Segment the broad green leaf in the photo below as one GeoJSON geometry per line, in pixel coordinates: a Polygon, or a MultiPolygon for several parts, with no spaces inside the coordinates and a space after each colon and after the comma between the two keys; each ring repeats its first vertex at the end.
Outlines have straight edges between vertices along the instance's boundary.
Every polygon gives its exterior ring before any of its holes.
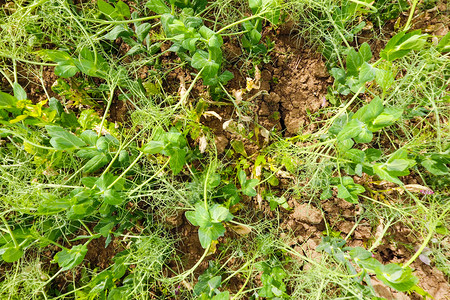
{"type": "Polygon", "coordinates": [[[127,37],[132,35],[132,33],[128,28],[123,25],[117,25],[109,32],[103,36],[101,37],[104,39],[111,40],[115,40],[119,37],[127,37]]]}
{"type": "Polygon", "coordinates": [[[105,203],[112,205],[120,205],[124,200],[119,193],[111,189],[107,189],[109,190],[104,191],[103,198],[105,203]]]}
{"type": "Polygon", "coordinates": [[[115,11],[121,16],[127,18],[131,18],[131,15],[129,6],[122,1],[118,1],[115,6],[116,6],[115,11]]]}
{"type": "Polygon", "coordinates": [[[195,206],[195,214],[192,214],[192,212],[189,212],[189,214],[185,214],[188,219],[194,226],[207,227],[211,225],[211,221],[210,212],[205,208],[204,203],[200,202],[197,202],[195,206]]]}
{"type": "Polygon", "coordinates": [[[351,197],[350,191],[344,186],[345,185],[340,184],[338,186],[338,192],[337,197],[339,198],[346,199],[351,197]]]}
{"type": "Polygon", "coordinates": [[[403,184],[395,175],[390,174],[386,167],[386,164],[380,163],[378,163],[373,166],[373,170],[375,174],[379,176],[381,179],[386,180],[391,182],[396,183],[400,185],[404,185],[403,184]]]}
{"type": "Polygon", "coordinates": [[[380,270],[376,270],[376,274],[378,279],[379,279],[388,286],[398,291],[403,292],[408,291],[419,282],[418,278],[413,275],[411,267],[403,268],[398,265],[392,263],[387,265],[381,265],[380,270]]]}
{"type": "Polygon", "coordinates": [[[369,124],[369,129],[373,131],[376,131],[387,126],[389,126],[393,124],[401,117],[403,113],[403,109],[393,108],[385,108],[383,112],[375,118],[371,124],[369,124]]]}
{"type": "Polygon", "coordinates": [[[206,229],[209,227],[203,228],[205,227],[200,227],[198,230],[198,234],[200,243],[202,247],[206,249],[211,243],[213,240],[211,236],[212,235],[209,229],[206,229]]]}
{"type": "Polygon", "coordinates": [[[45,127],[48,133],[51,137],[50,143],[55,149],[60,150],[72,150],[77,149],[85,145],[84,141],[59,126],[47,125],[45,127]]]}
{"type": "Polygon", "coordinates": [[[450,32],[448,32],[440,41],[436,49],[442,53],[445,53],[450,51],[450,32]]]}
{"type": "Polygon", "coordinates": [[[196,212],[194,211],[187,211],[186,213],[185,211],[185,216],[188,221],[193,225],[195,226],[199,226],[199,225],[196,219],[196,212]]]}
{"type": "Polygon", "coordinates": [[[148,23],[142,23],[136,27],[136,34],[139,41],[144,41],[145,39],[152,27],[152,25],[148,23]]]}
{"type": "Polygon", "coordinates": [[[348,52],[346,60],[347,71],[348,75],[358,76],[360,67],[363,63],[363,60],[360,54],[355,51],[355,49],[351,48],[348,52]]]}
{"type": "Polygon", "coordinates": [[[12,108],[16,107],[17,99],[13,96],[9,94],[2,92],[0,92],[0,109],[12,108]]]}
{"type": "Polygon", "coordinates": [[[403,159],[394,159],[394,160],[388,163],[387,162],[386,169],[389,171],[403,171],[407,168],[408,168],[410,164],[409,160],[403,159]]]}
{"type": "Polygon", "coordinates": [[[247,157],[247,152],[246,154],[244,143],[240,140],[232,140],[230,143],[232,147],[235,151],[235,152],[240,154],[244,156],[245,157],[247,157]]]}
{"type": "Polygon", "coordinates": [[[368,130],[366,125],[364,124],[361,131],[358,135],[359,136],[354,137],[355,142],[360,143],[368,143],[372,141],[373,137],[373,133],[369,130],[368,130]]]}
{"type": "Polygon", "coordinates": [[[384,49],[380,52],[380,56],[388,61],[392,61],[396,59],[400,58],[406,55],[413,50],[419,50],[423,47],[426,42],[427,35],[421,35],[421,30],[416,30],[408,33],[404,32],[400,32],[389,41],[384,49]]]}
{"type": "Polygon", "coordinates": [[[98,152],[98,154],[91,158],[83,167],[83,171],[86,173],[91,173],[96,171],[104,166],[110,161],[110,156],[102,152],[98,152]]]}
{"type": "Polygon", "coordinates": [[[151,0],[146,3],[146,5],[147,7],[154,12],[161,15],[165,14],[169,14],[171,13],[171,9],[167,6],[163,0],[151,0]]]}
{"type": "Polygon", "coordinates": [[[81,158],[85,159],[89,159],[99,154],[100,153],[97,149],[93,149],[85,148],[86,149],[82,149],[78,151],[77,151],[76,155],[81,158]]]}
{"type": "Polygon", "coordinates": [[[377,160],[381,157],[382,153],[381,151],[377,149],[369,148],[364,151],[365,153],[366,161],[368,162],[372,162],[377,160]]]}
{"type": "Polygon", "coordinates": [[[169,164],[171,169],[175,176],[179,173],[180,173],[183,168],[186,161],[186,152],[184,148],[182,149],[178,147],[172,147],[170,151],[170,159],[169,164]]]}
{"type": "Polygon", "coordinates": [[[233,217],[227,208],[217,204],[216,204],[210,208],[211,221],[214,222],[230,221],[233,217]]]}
{"type": "Polygon", "coordinates": [[[161,141],[151,141],[146,144],[145,144],[141,150],[143,152],[149,154],[157,154],[161,152],[164,148],[164,143],[161,141]]]}
{"type": "Polygon", "coordinates": [[[225,231],[225,227],[220,223],[211,223],[211,225],[207,227],[200,227],[198,231],[200,242],[203,248],[207,248],[210,244],[213,241],[224,235],[225,231]]]}
{"type": "Polygon", "coordinates": [[[225,292],[220,292],[220,293],[215,295],[211,300],[229,300],[230,298],[230,296],[229,291],[223,291],[225,292]]]}
{"type": "Polygon", "coordinates": [[[386,92],[393,84],[395,79],[393,74],[392,71],[388,70],[379,69],[375,69],[376,77],[376,81],[378,84],[383,90],[383,92],[386,92]]]}
{"type": "Polygon", "coordinates": [[[349,253],[349,254],[352,258],[353,259],[364,260],[372,257],[372,253],[365,249],[361,247],[356,247],[351,249],[349,253]]]}
{"type": "Polygon", "coordinates": [[[14,247],[9,247],[7,248],[6,248],[2,255],[2,258],[5,262],[10,263],[17,261],[22,257],[24,253],[22,249],[14,247]]]}
{"type": "Polygon", "coordinates": [[[359,49],[359,53],[364,62],[368,62],[372,57],[372,54],[370,46],[369,47],[368,43],[364,42],[360,47],[359,49]]]}
{"type": "Polygon", "coordinates": [[[72,60],[73,59],[66,61],[62,62],[58,62],[58,65],[55,67],[54,71],[56,75],[61,77],[64,78],[69,78],[74,76],[79,70],[78,68],[72,60]]]}
{"type": "Polygon", "coordinates": [[[13,85],[14,97],[18,100],[25,100],[27,99],[27,95],[24,89],[16,82],[14,82],[13,85]]]}
{"type": "Polygon", "coordinates": [[[229,81],[234,78],[233,72],[232,74],[230,71],[226,70],[219,76],[219,82],[223,84],[224,85],[226,85],[228,82],[229,81]]]}
{"type": "Polygon", "coordinates": [[[362,129],[362,127],[366,125],[362,122],[356,119],[352,119],[351,121],[347,123],[339,133],[337,136],[337,140],[339,141],[343,141],[347,139],[356,137],[357,136],[361,133],[362,129]]]}
{"type": "Polygon", "coordinates": [[[446,165],[445,163],[434,159],[429,158],[425,158],[427,159],[421,161],[421,165],[426,168],[426,170],[434,175],[438,176],[447,175],[449,174],[450,170],[446,165]]]}
{"type": "Polygon", "coordinates": [[[214,291],[217,288],[221,286],[222,277],[220,276],[216,276],[212,278],[207,282],[210,291],[214,291]]]}
{"type": "Polygon", "coordinates": [[[357,119],[364,123],[366,123],[370,122],[383,112],[384,106],[383,108],[382,100],[378,97],[374,97],[369,104],[365,105],[358,110],[352,117],[352,119],[357,119]]]}
{"type": "Polygon", "coordinates": [[[377,70],[371,66],[373,65],[371,65],[366,62],[364,62],[361,67],[360,70],[359,77],[359,81],[361,84],[372,81],[375,79],[376,75],[375,71],[377,70]]]}
{"type": "Polygon", "coordinates": [[[98,134],[92,130],[85,130],[84,132],[80,134],[80,138],[87,144],[91,146],[95,146],[98,139],[98,134]]]}
{"type": "Polygon", "coordinates": [[[54,258],[54,261],[58,263],[58,264],[61,268],[61,270],[65,271],[71,269],[80,264],[83,260],[88,250],[86,245],[76,245],[78,246],[74,246],[70,249],[64,249],[56,254],[54,258]]]}
{"type": "Polygon", "coordinates": [[[364,162],[365,155],[363,151],[358,149],[350,149],[350,150],[344,153],[344,158],[350,159],[351,161],[356,163],[360,163],[364,162]]]}
{"type": "Polygon", "coordinates": [[[100,12],[107,16],[111,18],[114,18],[115,14],[115,9],[113,6],[102,0],[98,0],[97,3],[98,7],[100,12]]]}
{"type": "Polygon", "coordinates": [[[257,179],[249,179],[251,180],[247,180],[242,189],[242,192],[246,195],[250,197],[253,197],[257,195],[255,188],[259,183],[259,180],[257,179]]]}

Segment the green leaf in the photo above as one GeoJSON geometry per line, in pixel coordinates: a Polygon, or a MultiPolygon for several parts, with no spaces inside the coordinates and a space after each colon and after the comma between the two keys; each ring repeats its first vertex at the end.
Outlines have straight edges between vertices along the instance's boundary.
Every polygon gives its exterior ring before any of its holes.
{"type": "Polygon", "coordinates": [[[244,156],[245,157],[247,157],[247,152],[246,154],[244,143],[240,140],[232,140],[230,143],[232,147],[235,151],[235,152],[240,154],[244,156]]]}
{"type": "Polygon", "coordinates": [[[96,171],[107,164],[110,160],[109,156],[102,152],[98,152],[100,153],[96,155],[89,160],[83,167],[83,171],[86,173],[91,173],[96,171]]]}
{"type": "Polygon", "coordinates": [[[371,49],[367,42],[365,42],[360,46],[359,50],[359,54],[360,54],[362,59],[364,62],[368,62],[372,57],[372,54],[371,49]]]}
{"type": "Polygon", "coordinates": [[[170,149],[170,159],[169,164],[171,169],[174,174],[175,175],[176,175],[181,172],[183,168],[186,161],[186,152],[184,148],[175,147],[175,146],[170,149]]]}
{"type": "Polygon", "coordinates": [[[337,136],[337,141],[341,141],[358,136],[362,131],[362,127],[366,125],[362,122],[356,119],[352,119],[351,121],[347,123],[339,133],[337,136]]]}
{"type": "Polygon", "coordinates": [[[360,54],[355,51],[355,49],[351,48],[348,52],[346,60],[347,73],[350,75],[357,76],[359,73],[359,69],[362,64],[363,64],[363,60],[360,54]]]}
{"type": "Polygon", "coordinates": [[[250,197],[253,197],[257,195],[255,188],[259,183],[259,180],[257,179],[249,179],[251,180],[247,180],[242,189],[242,192],[246,195],[250,197]]]}
{"type": "Polygon", "coordinates": [[[380,270],[376,270],[376,277],[388,286],[398,291],[403,292],[409,291],[414,286],[419,282],[418,278],[413,275],[411,267],[403,268],[398,265],[392,263],[387,265],[381,265],[379,269],[380,270]]]}
{"type": "Polygon", "coordinates": [[[381,179],[386,180],[391,182],[396,183],[400,185],[404,185],[403,184],[396,176],[391,174],[386,168],[386,165],[382,163],[378,163],[374,165],[373,164],[373,169],[374,173],[380,177],[381,179]]]}
{"type": "Polygon", "coordinates": [[[74,76],[79,70],[78,68],[72,60],[67,60],[69,61],[59,62],[58,61],[58,65],[55,67],[54,71],[56,75],[61,77],[64,78],[69,78],[74,76]]]}
{"type": "Polygon", "coordinates": [[[58,126],[48,125],[45,127],[48,133],[52,137],[50,143],[55,149],[60,150],[71,150],[78,149],[81,147],[86,145],[83,140],[82,140],[71,133],[58,126]]]}
{"type": "Polygon", "coordinates": [[[389,126],[393,124],[401,117],[403,113],[403,109],[393,108],[385,108],[383,112],[375,118],[376,119],[372,121],[372,124],[369,124],[369,129],[372,131],[376,131],[387,126],[389,126]]]}
{"type": "Polygon", "coordinates": [[[392,61],[407,55],[410,51],[415,50],[419,50],[423,47],[426,42],[427,35],[421,35],[421,30],[417,30],[407,33],[403,31],[392,37],[385,47],[380,53],[381,57],[389,61],[392,61]]]}
{"type": "Polygon", "coordinates": [[[109,190],[104,191],[103,198],[104,202],[111,205],[118,205],[122,204],[124,200],[119,193],[111,189],[107,189],[109,190]]]}
{"type": "Polygon", "coordinates": [[[344,158],[350,159],[352,161],[356,163],[363,163],[364,161],[365,155],[363,151],[358,149],[351,149],[344,153],[344,158]]]}
{"type": "Polygon", "coordinates": [[[83,260],[88,250],[86,245],[76,245],[78,246],[74,246],[70,249],[64,249],[56,254],[54,258],[54,261],[58,263],[58,264],[61,268],[61,270],[65,271],[71,269],[80,264],[83,260]]]}
{"type": "Polygon", "coordinates": [[[187,211],[186,213],[185,211],[185,216],[188,221],[193,225],[195,226],[199,226],[199,225],[196,219],[196,212],[194,211],[187,211]]]}
{"type": "Polygon", "coordinates": [[[228,209],[220,205],[216,204],[210,208],[211,221],[214,222],[230,221],[233,217],[233,216],[229,211],[228,209]]]}
{"type": "Polygon", "coordinates": [[[229,291],[223,291],[225,292],[220,292],[220,293],[215,295],[211,300],[229,300],[230,298],[230,296],[229,291]]]}
{"type": "Polygon", "coordinates": [[[364,260],[372,257],[372,253],[369,251],[361,247],[355,247],[350,250],[349,254],[352,258],[353,259],[364,260]]]}
{"type": "Polygon", "coordinates": [[[17,99],[13,96],[9,94],[2,92],[0,92],[0,109],[12,108],[16,107],[17,99]]]}
{"type": "Polygon", "coordinates": [[[386,169],[389,171],[403,171],[408,168],[410,164],[409,160],[403,159],[394,159],[394,160],[390,162],[386,165],[386,169]]]}
{"type": "Polygon", "coordinates": [[[151,0],[147,2],[146,5],[149,9],[158,14],[169,14],[171,13],[171,9],[167,6],[163,0],[151,0]]]}
{"type": "Polygon", "coordinates": [[[101,37],[104,39],[111,40],[115,40],[119,37],[127,37],[132,35],[132,33],[128,28],[123,25],[117,25],[109,32],[103,36],[101,37]]]}
{"type": "Polygon", "coordinates": [[[359,81],[361,84],[364,83],[369,82],[374,80],[376,76],[375,69],[371,65],[366,62],[364,62],[361,67],[360,70],[359,77],[359,81]]]}
{"type": "Polygon", "coordinates": [[[165,144],[161,141],[151,141],[146,144],[145,144],[141,150],[143,152],[149,154],[156,154],[161,153],[161,152],[164,148],[165,144]]]}
{"type": "Polygon", "coordinates": [[[100,12],[109,17],[113,19],[115,15],[115,9],[113,6],[102,0],[98,0],[97,3],[98,7],[100,12]]]}
{"type": "Polygon", "coordinates": [[[200,227],[198,231],[199,237],[200,242],[203,248],[207,248],[211,243],[213,241],[224,235],[225,231],[226,231],[224,226],[220,223],[211,223],[211,225],[207,227],[200,227]]]}
{"type": "Polygon", "coordinates": [[[445,53],[450,51],[450,32],[448,32],[440,41],[436,48],[436,49],[442,53],[445,53]]]}
{"type": "Polygon", "coordinates": [[[450,169],[446,166],[445,162],[440,161],[436,159],[433,159],[429,157],[425,158],[427,159],[421,161],[421,165],[426,168],[426,170],[432,174],[437,176],[448,175],[450,171],[450,169]]]}
{"type": "Polygon", "coordinates": [[[14,82],[13,85],[14,97],[18,100],[25,100],[27,99],[27,95],[24,89],[16,82],[14,82]]]}
{"type": "MultiPolygon", "coordinates": [[[[202,77],[204,80],[204,84],[206,85],[210,85],[214,82],[211,81],[216,77],[219,70],[220,66],[218,63],[211,59],[209,59],[209,53],[202,50],[197,50],[193,56],[192,59],[191,63],[192,67],[193,67],[199,70],[203,69],[202,73],[202,77]]],[[[212,51],[212,49],[208,50],[212,51]]]]}
{"type": "Polygon", "coordinates": [[[128,5],[122,1],[118,1],[115,6],[116,6],[115,11],[121,16],[127,18],[131,18],[131,16],[130,9],[128,5]]]}
{"type": "Polygon", "coordinates": [[[6,248],[2,255],[2,258],[5,262],[10,263],[17,261],[22,257],[24,253],[22,249],[14,247],[9,247],[7,248],[6,248]]]}
{"type": "Polygon", "coordinates": [[[152,25],[148,23],[144,23],[139,25],[136,27],[136,33],[137,37],[140,42],[144,41],[145,39],[152,27],[152,25]]]}
{"type": "Polygon", "coordinates": [[[386,92],[393,84],[395,80],[394,75],[390,70],[375,69],[375,75],[376,81],[378,84],[383,90],[383,92],[386,92]]]}

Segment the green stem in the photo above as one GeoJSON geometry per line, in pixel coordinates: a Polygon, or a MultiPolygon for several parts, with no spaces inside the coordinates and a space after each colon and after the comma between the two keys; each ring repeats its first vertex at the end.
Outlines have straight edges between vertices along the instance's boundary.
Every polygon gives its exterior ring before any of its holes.
{"type": "Polygon", "coordinates": [[[118,21],[112,20],[113,21],[94,19],[84,18],[80,18],[81,20],[94,23],[109,24],[126,24],[130,23],[146,21],[154,19],[161,18],[161,15],[154,15],[156,16],[152,16],[135,19],[126,20],[122,20],[118,21]]]}
{"type": "Polygon", "coordinates": [[[247,21],[249,21],[253,19],[258,18],[262,16],[262,14],[256,14],[258,15],[253,15],[249,17],[243,19],[228,25],[224,27],[218,31],[217,30],[216,34],[220,34],[224,31],[235,26],[247,21]]]}
{"type": "Polygon", "coordinates": [[[146,180],[141,184],[134,189],[128,194],[129,196],[133,194],[147,184],[162,172],[169,163],[170,161],[170,159],[168,159],[164,165],[156,172],[149,178],[146,180]]]}
{"type": "Polygon", "coordinates": [[[432,228],[429,229],[429,232],[424,241],[413,257],[410,257],[412,258],[401,267],[404,269],[406,268],[416,260],[426,247],[429,242],[433,236],[435,232],[435,225],[433,224],[432,228]]]}
{"type": "Polygon", "coordinates": [[[79,221],[82,225],[87,231],[91,237],[94,236],[94,235],[86,224],[81,220],[79,220],[79,221]]]}
{"type": "Polygon", "coordinates": [[[370,9],[373,13],[377,13],[378,12],[377,8],[376,8],[368,3],[356,0],[349,0],[349,1],[357,4],[360,5],[364,6],[370,9]]]}
{"type": "Polygon", "coordinates": [[[412,19],[413,18],[416,7],[419,1],[420,0],[413,0],[413,3],[412,3],[408,19],[404,27],[404,31],[405,31],[409,30],[412,19]]]}
{"type": "Polygon", "coordinates": [[[203,72],[204,68],[202,68],[198,73],[194,79],[191,83],[188,89],[175,106],[174,109],[175,110],[182,104],[184,104],[193,88],[196,82],[200,77],[201,73],[203,72]]]}
{"type": "Polygon", "coordinates": [[[15,248],[18,248],[19,246],[18,242],[17,241],[12,232],[11,228],[10,228],[6,219],[3,215],[0,215],[0,217],[4,224],[14,244],[15,248]]]}
{"type": "Polygon", "coordinates": [[[104,124],[106,120],[106,117],[108,113],[111,106],[114,94],[115,88],[115,86],[112,86],[110,89],[110,95],[107,101],[107,106],[104,113],[99,127],[98,136],[99,138],[102,134],[102,131],[104,124]]]}
{"type": "Polygon", "coordinates": [[[126,173],[137,163],[144,154],[145,153],[141,152],[140,153],[132,163],[122,172],[120,176],[111,183],[107,188],[107,189],[111,189],[126,173]]]}

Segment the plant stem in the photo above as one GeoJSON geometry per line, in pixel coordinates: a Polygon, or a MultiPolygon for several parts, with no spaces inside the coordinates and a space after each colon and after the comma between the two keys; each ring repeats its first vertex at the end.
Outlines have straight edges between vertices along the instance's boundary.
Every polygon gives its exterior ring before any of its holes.
{"type": "Polygon", "coordinates": [[[99,126],[98,136],[99,138],[102,134],[102,130],[104,125],[105,120],[106,122],[106,117],[109,111],[110,107],[112,103],[113,98],[115,89],[115,85],[110,88],[110,94],[107,101],[107,106],[103,115],[101,122],[99,126]]]}
{"type": "Polygon", "coordinates": [[[6,219],[3,215],[0,215],[0,217],[4,224],[14,244],[15,248],[18,248],[19,246],[18,242],[17,241],[12,232],[11,228],[10,228],[6,219]]]}
{"type": "Polygon", "coordinates": [[[145,153],[141,152],[140,153],[132,163],[117,177],[107,188],[107,189],[111,189],[126,173],[137,163],[144,154],[145,153]]]}
{"type": "Polygon", "coordinates": [[[174,106],[174,110],[175,110],[182,104],[184,104],[188,97],[196,82],[200,77],[201,74],[204,69],[205,68],[202,68],[191,83],[188,89],[185,93],[180,99],[178,103],[174,106]]]}
{"type": "Polygon", "coordinates": [[[412,19],[413,18],[416,7],[419,1],[420,0],[413,0],[407,22],[406,23],[403,30],[405,31],[409,30],[412,19]]]}
{"type": "Polygon", "coordinates": [[[156,172],[149,178],[130,192],[129,192],[128,196],[132,195],[133,194],[137,191],[141,189],[143,186],[147,184],[162,172],[169,163],[171,161],[168,159],[164,165],[156,172]]]}
{"type": "Polygon", "coordinates": [[[404,269],[406,268],[415,261],[420,255],[426,247],[429,242],[433,236],[435,232],[435,225],[433,224],[432,228],[429,228],[429,232],[424,241],[420,247],[410,260],[401,267],[404,269]]]}

